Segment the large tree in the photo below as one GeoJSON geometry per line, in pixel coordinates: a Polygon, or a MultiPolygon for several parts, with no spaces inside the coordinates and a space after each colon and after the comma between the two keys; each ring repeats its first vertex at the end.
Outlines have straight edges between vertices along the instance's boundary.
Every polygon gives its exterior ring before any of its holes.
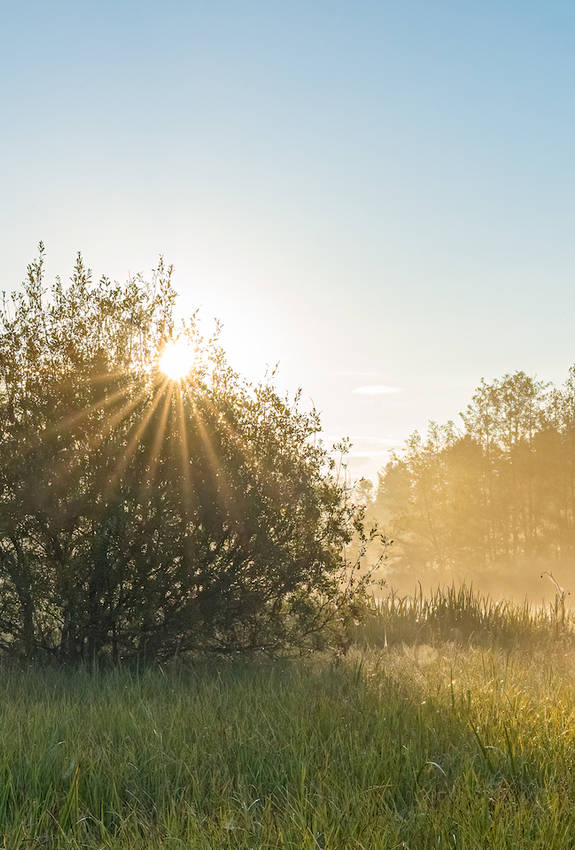
{"type": "Polygon", "coordinates": [[[67,661],[102,659],[162,659],[184,651],[282,650],[288,647],[310,648],[338,639],[347,618],[356,615],[366,580],[355,580],[344,553],[354,535],[363,536],[362,513],[348,498],[319,439],[318,415],[301,410],[298,398],[282,398],[269,383],[253,385],[241,380],[227,363],[216,337],[202,338],[196,316],[177,324],[170,270],[161,263],[148,284],[138,277],[121,286],[105,278],[95,283],[79,257],[70,284],[45,285],[43,249],[21,289],[3,302],[0,311],[0,631],[4,650],[30,658],[45,654],[67,661]],[[171,381],[158,366],[164,347],[176,339],[195,355],[184,378],[171,381]]]}

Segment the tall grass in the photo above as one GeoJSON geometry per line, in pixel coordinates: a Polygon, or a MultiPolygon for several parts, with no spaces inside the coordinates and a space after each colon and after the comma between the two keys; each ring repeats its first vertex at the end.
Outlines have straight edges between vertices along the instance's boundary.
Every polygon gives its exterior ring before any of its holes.
{"type": "Polygon", "coordinates": [[[58,848],[281,848],[390,850],[394,848],[569,848],[575,831],[575,680],[571,666],[575,656],[456,649],[451,645],[435,651],[432,647],[351,653],[343,662],[315,661],[268,666],[203,668],[185,672],[112,673],[4,672],[0,706],[0,834],[5,848],[53,847],[58,848]]]}
{"type": "Polygon", "coordinates": [[[526,601],[520,604],[509,601],[496,601],[489,596],[475,592],[472,586],[467,585],[439,587],[426,596],[420,587],[411,595],[401,595],[392,590],[386,595],[375,599],[365,622],[353,630],[352,637],[355,643],[370,646],[389,646],[394,644],[422,642],[432,644],[448,641],[474,645],[487,646],[535,648],[559,642],[575,646],[574,615],[566,608],[564,591],[558,587],[553,601],[546,605],[535,606],[526,601]]]}

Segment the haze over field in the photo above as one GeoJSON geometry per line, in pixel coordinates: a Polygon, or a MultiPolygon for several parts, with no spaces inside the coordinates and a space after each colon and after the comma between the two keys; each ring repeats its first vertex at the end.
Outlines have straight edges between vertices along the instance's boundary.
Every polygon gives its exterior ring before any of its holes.
{"type": "Polygon", "coordinates": [[[561,382],[573,360],[574,269],[574,139],[575,8],[571,2],[493,2],[231,3],[129,2],[6,5],[0,39],[0,116],[2,289],[13,288],[41,238],[48,247],[48,273],[67,275],[74,250],[80,249],[96,272],[118,277],[153,267],[160,253],[176,266],[175,282],[187,308],[199,307],[224,321],[224,342],[236,367],[253,376],[279,360],[281,382],[292,389],[301,384],[322,412],[326,434],[353,438],[352,473],[375,475],[391,448],[430,418],[445,421],[464,408],[477,381],[519,368],[561,382]]]}

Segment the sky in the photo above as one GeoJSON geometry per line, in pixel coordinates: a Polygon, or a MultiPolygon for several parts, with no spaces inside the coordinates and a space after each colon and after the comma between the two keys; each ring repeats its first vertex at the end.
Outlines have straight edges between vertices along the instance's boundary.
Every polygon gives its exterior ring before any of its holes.
{"type": "Polygon", "coordinates": [[[40,239],[46,244],[49,275],[69,276],[78,249],[96,274],[124,280],[130,273],[150,271],[161,254],[173,265],[183,311],[200,308],[207,321],[218,316],[232,365],[253,379],[278,362],[280,387],[303,390],[303,399],[320,409],[327,439],[352,438],[351,474],[374,477],[392,449],[431,419],[446,421],[464,409],[478,380],[518,369],[561,382],[575,359],[575,4],[570,0],[437,0],[201,2],[0,2],[0,290],[17,287],[40,239]]]}

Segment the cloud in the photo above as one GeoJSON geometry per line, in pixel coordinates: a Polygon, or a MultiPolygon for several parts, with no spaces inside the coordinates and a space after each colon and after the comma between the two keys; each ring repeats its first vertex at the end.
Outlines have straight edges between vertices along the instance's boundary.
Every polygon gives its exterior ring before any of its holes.
{"type": "Polygon", "coordinates": [[[373,384],[369,385],[365,385],[357,387],[352,390],[353,394],[362,395],[384,395],[396,393],[400,391],[399,388],[387,385],[379,384],[373,384]]]}

